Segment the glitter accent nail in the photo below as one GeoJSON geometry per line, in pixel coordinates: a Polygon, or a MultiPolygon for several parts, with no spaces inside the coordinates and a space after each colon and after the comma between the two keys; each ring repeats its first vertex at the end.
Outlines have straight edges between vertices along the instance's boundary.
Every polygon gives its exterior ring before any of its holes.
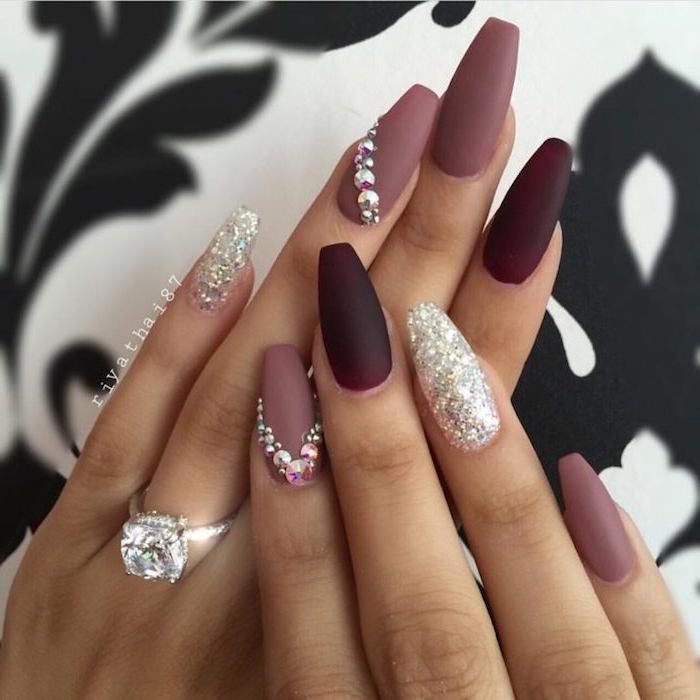
{"type": "Polygon", "coordinates": [[[437,423],[450,444],[464,451],[476,450],[485,446],[494,438],[500,427],[500,418],[489,386],[475,354],[464,337],[448,316],[434,302],[425,302],[409,310],[407,321],[414,366],[425,396],[437,423]]]}
{"type": "Polygon", "coordinates": [[[209,246],[196,264],[191,288],[190,299],[196,308],[206,313],[214,313],[224,305],[241,272],[249,263],[251,251],[259,230],[259,216],[247,207],[238,207],[227,219],[214,236],[209,246]]]}

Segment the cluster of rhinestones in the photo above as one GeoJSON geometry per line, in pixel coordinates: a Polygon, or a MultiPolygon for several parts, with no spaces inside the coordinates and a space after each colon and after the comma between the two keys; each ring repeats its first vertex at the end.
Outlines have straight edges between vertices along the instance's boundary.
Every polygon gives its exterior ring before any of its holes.
{"type": "Polygon", "coordinates": [[[380,220],[379,211],[379,196],[374,188],[376,178],[373,170],[374,166],[373,154],[377,149],[375,141],[378,125],[377,121],[368,131],[364,139],[360,141],[354,161],[356,171],[354,177],[354,185],[361,192],[356,199],[360,210],[360,220],[363,225],[377,224],[380,220]]]}
{"type": "Polygon", "coordinates": [[[302,444],[299,454],[299,458],[294,459],[290,451],[284,448],[275,437],[271,428],[265,424],[263,401],[259,397],[257,405],[257,422],[258,442],[262,445],[265,455],[271,458],[280,477],[284,477],[289,484],[300,485],[312,479],[316,473],[322,438],[322,428],[319,415],[317,414],[315,423],[302,437],[302,444]]]}
{"type": "Polygon", "coordinates": [[[207,312],[215,311],[226,301],[237,273],[248,263],[254,241],[259,231],[259,216],[245,207],[239,207],[227,219],[214,236],[207,250],[200,259],[195,272],[196,276],[193,292],[195,302],[200,309],[207,312]]]}

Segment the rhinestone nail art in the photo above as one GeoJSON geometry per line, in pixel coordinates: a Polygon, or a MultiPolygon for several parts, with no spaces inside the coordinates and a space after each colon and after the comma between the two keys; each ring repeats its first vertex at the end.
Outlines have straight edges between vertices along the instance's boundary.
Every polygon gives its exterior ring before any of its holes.
{"type": "Polygon", "coordinates": [[[375,139],[377,134],[378,121],[368,130],[364,139],[360,141],[354,161],[356,171],[354,177],[354,185],[360,192],[357,198],[361,223],[365,225],[377,224],[380,220],[379,211],[379,196],[373,188],[376,181],[376,177],[373,171],[374,165],[373,153],[377,150],[375,139]]]}
{"type": "Polygon", "coordinates": [[[500,418],[489,386],[476,356],[466,340],[448,316],[434,302],[425,302],[409,310],[407,322],[414,365],[425,396],[437,423],[450,444],[464,451],[476,450],[485,446],[494,438],[500,427],[500,418]]]}
{"type": "Polygon", "coordinates": [[[278,477],[285,479],[290,484],[299,486],[312,480],[317,474],[319,463],[320,446],[322,442],[322,426],[318,412],[314,425],[301,437],[302,443],[299,453],[299,458],[294,458],[289,450],[284,447],[275,437],[272,428],[266,425],[264,419],[264,406],[262,398],[259,398],[257,404],[257,424],[258,440],[266,456],[271,459],[277,470],[278,477]]]}
{"type": "Polygon", "coordinates": [[[259,216],[247,207],[238,207],[227,219],[214,236],[208,248],[197,263],[191,289],[191,299],[195,307],[208,314],[216,311],[226,302],[240,272],[249,263],[251,251],[259,230],[259,216]]]}

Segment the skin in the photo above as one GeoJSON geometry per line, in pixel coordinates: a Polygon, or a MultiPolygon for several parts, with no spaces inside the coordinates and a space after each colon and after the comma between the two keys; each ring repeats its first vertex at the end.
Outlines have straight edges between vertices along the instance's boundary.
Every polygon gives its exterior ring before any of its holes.
{"type": "Polygon", "coordinates": [[[153,329],[129,371],[103,409],[59,501],[34,538],[12,588],[0,652],[0,696],[28,698],[419,697],[626,697],[661,698],[671,677],[676,698],[691,697],[695,680],[690,651],[663,583],[638,537],[634,540],[640,562],[631,580],[613,590],[591,579],[573,549],[536,457],[508,401],[540,325],[558,265],[562,233],[557,229],[538,269],[521,286],[501,285],[481,265],[484,225],[514,138],[514,119],[510,112],[490,164],[475,179],[459,180],[442,174],[427,154],[397,204],[369,234],[340,215],[335,194],[354,146],[349,149],[283,249],[273,269],[251,302],[252,270],[239,283],[224,311],[213,318],[197,314],[180,291],[153,329]],[[414,389],[405,352],[405,309],[428,298],[444,305],[486,364],[505,426],[492,445],[469,457],[447,446],[414,389]],[[380,389],[353,396],[335,386],[316,329],[316,265],[319,246],[340,241],[350,241],[370,270],[390,323],[394,370],[380,389]],[[313,360],[333,469],[308,488],[293,491],[272,481],[251,435],[262,353],[269,344],[293,343],[313,360]],[[228,535],[193,549],[185,578],[174,586],[125,577],[117,546],[130,495],[151,481],[145,508],[188,515],[192,523],[210,522],[241,507],[228,535]],[[467,530],[493,606],[493,624],[464,559],[424,430],[467,530]],[[652,639],[641,654],[638,639],[652,639]],[[531,616],[535,604],[544,614],[531,616]]]}

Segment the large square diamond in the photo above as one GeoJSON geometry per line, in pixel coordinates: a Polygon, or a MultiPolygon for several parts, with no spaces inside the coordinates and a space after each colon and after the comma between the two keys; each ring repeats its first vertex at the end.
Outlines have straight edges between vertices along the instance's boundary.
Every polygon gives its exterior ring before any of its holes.
{"type": "Polygon", "coordinates": [[[141,513],[124,523],[121,541],[121,552],[127,573],[149,580],[165,580],[175,583],[181,577],[187,562],[188,546],[185,534],[186,519],[160,514],[141,513]]]}

